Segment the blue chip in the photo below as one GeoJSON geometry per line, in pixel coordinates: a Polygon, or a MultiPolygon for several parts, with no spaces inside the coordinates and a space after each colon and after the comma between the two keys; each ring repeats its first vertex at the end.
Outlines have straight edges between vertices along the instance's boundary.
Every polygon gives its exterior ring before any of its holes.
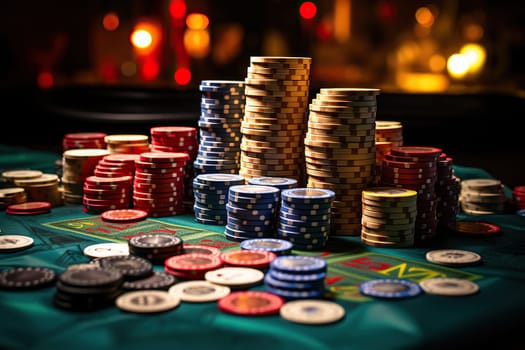
{"type": "Polygon", "coordinates": [[[283,272],[273,269],[269,269],[268,274],[272,275],[276,279],[283,281],[294,282],[323,282],[326,277],[326,272],[312,273],[303,273],[299,274],[295,273],[287,273],[283,272]]]}
{"type": "Polygon", "coordinates": [[[325,260],[319,257],[294,255],[279,256],[270,263],[270,268],[278,270],[282,272],[295,273],[314,273],[325,272],[327,269],[327,264],[325,260]]]}
{"type": "Polygon", "coordinates": [[[272,186],[276,187],[280,189],[287,189],[294,188],[298,185],[298,180],[292,178],[278,177],[258,177],[256,178],[252,178],[248,180],[248,184],[258,185],[265,186],[272,186]]]}
{"type": "Polygon", "coordinates": [[[307,290],[291,290],[280,288],[275,288],[270,286],[266,283],[266,290],[271,293],[282,297],[286,299],[298,299],[321,298],[325,294],[324,286],[323,288],[307,290]]]}
{"type": "Polygon", "coordinates": [[[312,282],[290,281],[280,280],[276,278],[270,273],[266,273],[264,278],[264,282],[268,285],[274,288],[281,288],[291,290],[311,290],[316,289],[318,290],[324,288],[324,280],[317,280],[312,282]]]}
{"type": "Polygon", "coordinates": [[[272,238],[262,238],[258,239],[252,239],[243,241],[240,245],[241,249],[250,250],[257,250],[271,252],[275,253],[277,255],[289,254],[293,248],[293,244],[290,242],[282,239],[272,238]]]}
{"type": "Polygon", "coordinates": [[[360,292],[365,295],[381,298],[404,298],[417,296],[423,292],[423,290],[418,283],[417,283],[402,279],[374,279],[361,283],[359,287],[360,292]]]}
{"type": "Polygon", "coordinates": [[[283,213],[292,214],[298,216],[310,215],[315,216],[330,215],[331,210],[330,207],[322,208],[323,209],[303,208],[293,208],[286,205],[286,202],[281,202],[280,211],[281,215],[283,213]]]}
{"type": "Polygon", "coordinates": [[[294,188],[290,189],[286,189],[281,191],[281,197],[284,201],[296,203],[330,203],[334,200],[335,196],[335,192],[331,190],[322,188],[294,188]]]}
{"type": "Polygon", "coordinates": [[[218,185],[232,185],[241,184],[245,182],[244,177],[236,174],[231,174],[218,173],[214,174],[208,174],[198,175],[196,178],[197,181],[205,184],[217,186],[218,185]]]}

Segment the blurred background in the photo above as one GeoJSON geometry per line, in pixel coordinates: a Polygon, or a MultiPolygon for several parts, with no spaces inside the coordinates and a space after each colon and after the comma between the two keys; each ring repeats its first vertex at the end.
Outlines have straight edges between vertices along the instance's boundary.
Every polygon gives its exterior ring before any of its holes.
{"type": "Polygon", "coordinates": [[[515,1],[461,0],[253,0],[247,1],[229,0],[49,0],[45,1],[21,0],[4,2],[0,17],[0,89],[5,102],[4,123],[10,118],[14,132],[3,133],[2,143],[23,144],[60,151],[61,136],[66,132],[101,130],[111,133],[146,132],[153,125],[195,125],[199,115],[199,84],[201,80],[244,80],[251,56],[307,56],[312,58],[310,81],[312,93],[323,87],[362,87],[381,88],[382,92],[378,99],[378,119],[402,121],[405,128],[405,144],[439,146],[458,163],[483,167],[512,184],[525,183],[525,173],[515,169],[515,158],[520,157],[522,130],[516,126],[523,118],[524,107],[522,90],[525,85],[525,8],[515,1]]]}

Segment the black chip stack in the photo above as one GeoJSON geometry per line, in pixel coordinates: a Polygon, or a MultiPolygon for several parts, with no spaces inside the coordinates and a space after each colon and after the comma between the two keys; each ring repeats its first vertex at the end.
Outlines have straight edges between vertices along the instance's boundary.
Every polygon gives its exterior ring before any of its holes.
{"type": "Polygon", "coordinates": [[[153,264],[158,265],[163,265],[166,259],[172,256],[180,254],[183,250],[183,240],[179,237],[169,234],[162,234],[158,233],[156,234],[148,234],[131,237],[128,241],[129,250],[130,254],[144,258],[148,260],[153,264]]]}

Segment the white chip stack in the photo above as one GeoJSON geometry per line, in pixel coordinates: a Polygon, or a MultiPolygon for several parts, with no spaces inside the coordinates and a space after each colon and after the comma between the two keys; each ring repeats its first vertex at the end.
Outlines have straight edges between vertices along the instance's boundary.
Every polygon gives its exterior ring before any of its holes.
{"type": "Polygon", "coordinates": [[[460,202],[461,209],[465,214],[477,215],[500,214],[504,212],[505,200],[504,187],[501,181],[497,179],[486,178],[484,179],[466,179],[461,181],[460,202]]]}

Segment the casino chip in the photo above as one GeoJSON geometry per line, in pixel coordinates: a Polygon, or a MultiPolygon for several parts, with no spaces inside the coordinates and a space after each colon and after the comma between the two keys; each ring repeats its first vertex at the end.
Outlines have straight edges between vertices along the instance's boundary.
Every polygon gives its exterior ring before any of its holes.
{"type": "Polygon", "coordinates": [[[101,213],[101,217],[103,221],[114,222],[132,222],[139,221],[144,219],[148,217],[148,212],[143,210],[138,209],[134,209],[128,208],[130,209],[118,209],[108,210],[101,213]]]}
{"type": "Polygon", "coordinates": [[[0,235],[0,252],[12,252],[21,250],[26,249],[32,246],[34,242],[33,238],[23,235],[0,235]]]}
{"type": "Polygon", "coordinates": [[[169,288],[169,294],[181,300],[181,301],[192,302],[209,302],[218,300],[230,294],[230,287],[223,285],[218,285],[208,281],[202,280],[192,280],[188,281],[183,281],[176,284],[169,288]]]}
{"type": "Polygon", "coordinates": [[[232,314],[250,316],[259,316],[277,314],[284,303],[284,299],[277,295],[263,291],[235,291],[217,301],[218,308],[224,312],[232,314]]]}
{"type": "Polygon", "coordinates": [[[293,247],[293,243],[289,241],[283,239],[273,238],[254,238],[252,239],[247,239],[239,243],[241,248],[241,249],[250,250],[260,250],[274,253],[278,256],[285,255],[290,255],[292,251],[293,247]]]}
{"type": "Polygon", "coordinates": [[[133,291],[126,292],[117,297],[114,304],[120,309],[124,311],[136,313],[156,313],[168,311],[174,309],[179,305],[181,300],[168,292],[163,290],[139,290],[133,291]]]}
{"type": "Polygon", "coordinates": [[[123,290],[142,290],[149,289],[167,290],[173,285],[178,282],[178,279],[174,276],[161,271],[154,271],[153,274],[144,278],[131,281],[125,281],[122,285],[123,290]]]}
{"type": "Polygon", "coordinates": [[[450,296],[463,296],[475,294],[479,291],[479,285],[472,281],[464,279],[456,278],[431,278],[423,281],[419,283],[423,290],[428,294],[432,294],[450,296]]]}
{"type": "Polygon", "coordinates": [[[325,324],[334,323],[341,320],[345,315],[345,309],[340,305],[332,301],[312,299],[303,299],[301,300],[288,301],[280,308],[280,316],[285,319],[292,322],[304,324],[314,324],[318,325],[325,324]]]}
{"type": "Polygon", "coordinates": [[[204,276],[205,280],[215,284],[227,286],[233,289],[245,289],[260,284],[264,278],[264,272],[256,268],[244,267],[238,267],[230,266],[228,267],[224,267],[206,272],[204,276]]]}
{"type": "Polygon", "coordinates": [[[144,258],[129,254],[131,255],[119,255],[103,257],[92,260],[92,262],[97,264],[104,269],[119,271],[123,275],[125,280],[133,280],[143,278],[149,276],[153,273],[153,266],[151,262],[144,258]]]}
{"type": "Polygon", "coordinates": [[[8,214],[17,215],[35,215],[47,213],[51,212],[51,203],[44,201],[32,201],[16,204],[12,204],[8,206],[5,212],[8,214]]]}
{"type": "Polygon", "coordinates": [[[359,291],[363,294],[369,296],[380,298],[398,299],[403,298],[414,297],[422,293],[423,291],[419,284],[417,283],[402,279],[374,279],[361,283],[359,286],[359,291]]]}
{"type": "Polygon", "coordinates": [[[485,236],[488,235],[494,235],[500,233],[501,229],[498,225],[483,221],[457,221],[451,224],[447,227],[454,232],[462,234],[475,235],[485,236]]]}
{"type": "Polygon", "coordinates": [[[110,242],[108,243],[103,243],[93,244],[86,247],[83,250],[83,254],[91,258],[99,258],[111,256],[122,255],[129,255],[129,249],[127,244],[121,243],[110,242]]]}
{"type": "Polygon", "coordinates": [[[4,270],[0,272],[0,288],[5,289],[35,289],[50,286],[56,279],[56,272],[50,268],[40,267],[15,267],[4,270]]]}
{"type": "Polygon", "coordinates": [[[427,252],[425,256],[427,261],[434,263],[443,265],[456,266],[460,266],[469,265],[477,263],[481,261],[481,256],[474,252],[465,250],[453,249],[440,249],[436,250],[432,250],[427,252]]]}

